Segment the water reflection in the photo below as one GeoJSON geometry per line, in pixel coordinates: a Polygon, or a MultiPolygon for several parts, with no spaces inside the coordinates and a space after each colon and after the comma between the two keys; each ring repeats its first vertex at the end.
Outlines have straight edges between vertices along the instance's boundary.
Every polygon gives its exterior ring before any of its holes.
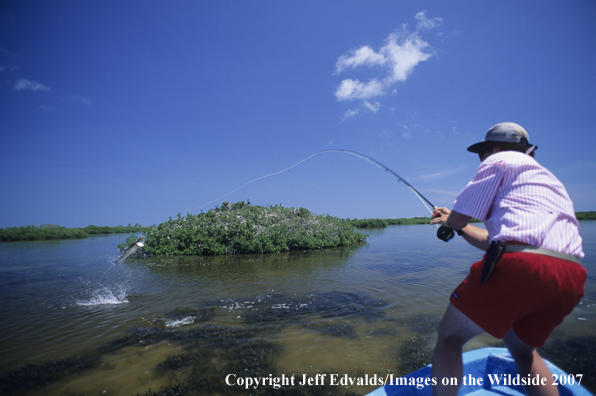
{"type": "Polygon", "coordinates": [[[131,259],[127,262],[127,266],[148,268],[152,272],[163,275],[197,279],[212,278],[216,280],[225,280],[231,277],[263,277],[269,274],[274,277],[281,273],[287,274],[296,271],[313,273],[337,269],[346,263],[351,255],[366,244],[359,244],[349,247],[341,247],[316,251],[303,251],[272,254],[258,254],[230,256],[195,257],[158,257],[131,259]]]}

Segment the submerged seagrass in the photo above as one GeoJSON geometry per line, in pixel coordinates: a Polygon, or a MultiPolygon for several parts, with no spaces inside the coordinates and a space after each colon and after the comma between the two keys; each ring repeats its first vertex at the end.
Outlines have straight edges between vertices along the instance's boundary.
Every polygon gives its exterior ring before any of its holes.
{"type": "MultiPolygon", "coordinates": [[[[210,255],[264,253],[273,253],[351,245],[365,240],[367,236],[355,230],[351,223],[345,220],[330,216],[315,215],[305,208],[286,208],[277,205],[271,206],[252,205],[241,201],[233,204],[224,201],[221,206],[196,215],[188,214],[184,216],[178,214],[176,218],[150,228],[146,233],[145,246],[137,251],[137,254],[151,255],[210,255]]],[[[131,241],[127,240],[120,248],[128,246],[131,241]]]]}
{"type": "MultiPolygon", "coordinates": [[[[144,395],[246,395],[246,390],[239,386],[229,386],[224,379],[230,374],[239,377],[279,377],[288,371],[277,364],[284,345],[270,340],[276,338],[288,324],[299,324],[328,337],[358,338],[353,322],[344,321],[351,318],[377,321],[384,318],[387,302],[358,292],[325,292],[299,295],[262,295],[226,300],[213,300],[194,306],[177,309],[167,314],[167,318],[178,320],[185,318],[196,325],[188,329],[170,328],[161,320],[153,320],[153,326],[130,328],[126,334],[82,355],[63,360],[53,360],[36,364],[29,364],[14,370],[0,374],[0,394],[12,396],[32,391],[42,395],[48,393],[52,384],[71,381],[75,375],[87,375],[92,369],[114,370],[117,366],[105,361],[115,354],[142,354],[152,346],[164,341],[179,347],[174,355],[168,355],[156,364],[151,374],[156,378],[171,377],[170,384],[154,390],[149,389],[144,395]],[[242,312],[243,322],[236,325],[225,325],[210,323],[218,314],[228,311],[242,312]],[[175,380],[175,374],[183,371],[189,374],[186,380],[175,380]],[[313,320],[313,315],[337,321],[322,323],[313,320]]],[[[297,384],[277,389],[269,384],[250,390],[258,394],[275,396],[281,394],[298,395],[356,396],[356,393],[342,387],[328,385],[301,386],[297,384]]],[[[352,376],[363,376],[362,372],[348,374],[352,376]]],[[[331,367],[324,372],[334,372],[331,367]]]]}

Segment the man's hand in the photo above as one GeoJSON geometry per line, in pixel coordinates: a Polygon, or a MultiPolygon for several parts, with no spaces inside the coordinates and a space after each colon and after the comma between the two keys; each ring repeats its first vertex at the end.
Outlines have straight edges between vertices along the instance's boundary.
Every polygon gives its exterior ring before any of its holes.
{"type": "Polygon", "coordinates": [[[489,245],[488,241],[489,237],[488,231],[484,229],[470,225],[469,222],[472,217],[448,209],[444,207],[435,207],[432,215],[433,219],[430,222],[430,224],[438,224],[456,230],[460,230],[464,231],[462,236],[467,242],[480,249],[486,251],[489,245]]]}
{"type": "Polygon", "coordinates": [[[447,227],[447,223],[449,216],[451,212],[448,208],[444,207],[438,208],[440,207],[435,207],[432,214],[433,219],[430,222],[430,224],[439,224],[447,227]]]}
{"type": "Polygon", "coordinates": [[[435,207],[432,214],[433,218],[429,224],[439,224],[451,228],[455,230],[459,230],[467,226],[472,217],[461,214],[455,211],[452,211],[444,207],[435,207]]]}

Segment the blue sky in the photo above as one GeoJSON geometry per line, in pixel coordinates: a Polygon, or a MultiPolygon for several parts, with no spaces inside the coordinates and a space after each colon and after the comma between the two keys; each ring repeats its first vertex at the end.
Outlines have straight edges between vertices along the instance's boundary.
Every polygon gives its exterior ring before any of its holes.
{"type": "MultiPolygon", "coordinates": [[[[283,170],[319,151],[330,149],[354,150],[377,159],[405,178],[434,204],[448,207],[472,176],[480,161],[465,148],[481,139],[492,125],[509,120],[523,125],[539,148],[536,159],[550,169],[566,186],[577,211],[596,210],[596,160],[594,156],[596,117],[596,3],[591,0],[553,1],[224,1],[18,1],[0,2],[0,227],[49,223],[72,227],[95,225],[158,224],[179,213],[196,213],[214,207],[217,202],[207,204],[253,179],[283,170]]],[[[314,212],[346,218],[384,218],[423,216],[429,214],[417,198],[398,180],[361,159],[341,153],[319,154],[286,172],[251,183],[220,200],[235,202],[249,199],[252,204],[304,207],[314,212]]]]}

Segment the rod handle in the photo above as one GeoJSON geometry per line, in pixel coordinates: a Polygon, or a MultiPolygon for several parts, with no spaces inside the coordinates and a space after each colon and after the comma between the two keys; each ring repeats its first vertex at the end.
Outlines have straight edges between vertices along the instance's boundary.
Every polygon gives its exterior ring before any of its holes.
{"type": "MultiPolygon", "coordinates": [[[[442,225],[438,228],[437,233],[437,237],[441,240],[445,242],[448,242],[454,238],[455,234],[454,230],[448,227],[442,225]]],[[[433,205],[433,209],[438,209],[438,207],[433,205]]]]}

